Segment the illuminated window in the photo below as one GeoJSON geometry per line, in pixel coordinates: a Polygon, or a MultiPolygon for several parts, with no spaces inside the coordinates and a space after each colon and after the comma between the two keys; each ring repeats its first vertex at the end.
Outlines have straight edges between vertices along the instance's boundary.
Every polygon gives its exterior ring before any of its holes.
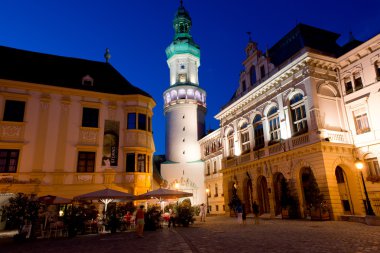
{"type": "Polygon", "coordinates": [[[19,122],[23,122],[24,120],[25,103],[24,101],[6,100],[5,103],[4,113],[3,117],[3,121],[19,122]]]}
{"type": "Polygon", "coordinates": [[[291,115],[293,130],[293,135],[301,134],[302,133],[307,132],[308,127],[307,124],[306,112],[304,98],[302,94],[298,93],[291,98],[290,103],[291,115]]]}
{"type": "Polygon", "coordinates": [[[367,113],[364,107],[353,112],[354,116],[355,124],[356,128],[356,132],[358,135],[361,134],[371,131],[368,120],[367,113]]]}
{"type": "Polygon", "coordinates": [[[241,125],[240,129],[241,145],[242,153],[245,153],[250,151],[250,142],[248,128],[248,122],[247,124],[246,122],[241,125]]]}
{"type": "Polygon", "coordinates": [[[263,127],[260,115],[256,115],[253,121],[254,138],[255,142],[255,150],[259,149],[264,147],[264,136],[263,127]]]}
{"type": "Polygon", "coordinates": [[[269,111],[267,115],[269,124],[270,140],[270,142],[275,142],[280,140],[280,124],[277,107],[272,107],[269,111]]]}
{"type": "Polygon", "coordinates": [[[144,154],[138,154],[137,159],[137,171],[140,172],[146,172],[146,155],[144,154]]]}
{"type": "Polygon", "coordinates": [[[95,166],[95,152],[86,152],[80,151],[78,154],[77,172],[94,172],[95,166]]]}
{"type": "Polygon", "coordinates": [[[19,154],[19,150],[5,149],[1,149],[0,152],[0,173],[15,173],[17,170],[19,154]]]}
{"type": "Polygon", "coordinates": [[[380,171],[379,164],[377,158],[372,158],[368,159],[365,159],[365,160],[367,167],[367,175],[371,177],[380,177],[380,171]]]}
{"type": "Polygon", "coordinates": [[[227,136],[228,142],[228,156],[230,157],[234,156],[234,142],[233,131],[230,131],[227,136]]]}

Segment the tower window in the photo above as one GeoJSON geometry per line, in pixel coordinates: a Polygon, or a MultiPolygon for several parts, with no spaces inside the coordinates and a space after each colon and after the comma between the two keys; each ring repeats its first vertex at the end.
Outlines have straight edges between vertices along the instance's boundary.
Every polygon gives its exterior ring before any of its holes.
{"type": "Polygon", "coordinates": [[[185,131],[185,127],[183,127],[183,131],[185,131]]]}

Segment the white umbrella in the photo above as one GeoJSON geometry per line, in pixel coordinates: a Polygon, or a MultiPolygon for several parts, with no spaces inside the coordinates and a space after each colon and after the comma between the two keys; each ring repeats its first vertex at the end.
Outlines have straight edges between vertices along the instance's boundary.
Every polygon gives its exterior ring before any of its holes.
{"type": "Polygon", "coordinates": [[[109,203],[116,199],[121,200],[125,199],[126,200],[132,200],[134,197],[134,195],[130,193],[123,192],[107,188],[103,190],[100,190],[84,194],[74,197],[75,199],[90,200],[98,200],[105,204],[105,212],[107,211],[107,207],[109,203]]]}

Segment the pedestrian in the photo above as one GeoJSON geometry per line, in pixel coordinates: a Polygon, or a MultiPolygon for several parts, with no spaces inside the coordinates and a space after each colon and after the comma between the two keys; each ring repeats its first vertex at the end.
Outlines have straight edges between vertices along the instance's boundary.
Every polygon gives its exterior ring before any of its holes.
{"type": "Polygon", "coordinates": [[[202,221],[205,222],[206,212],[206,208],[203,202],[200,206],[200,219],[202,223],[202,221]]]}
{"type": "Polygon", "coordinates": [[[137,226],[136,231],[137,237],[142,238],[143,236],[144,227],[145,221],[145,216],[144,205],[140,205],[140,208],[137,210],[136,215],[136,224],[137,226]]]}
{"type": "Polygon", "coordinates": [[[243,203],[242,210],[242,223],[245,224],[246,222],[246,213],[245,206],[243,203]]]}
{"type": "Polygon", "coordinates": [[[169,229],[171,226],[171,223],[174,228],[175,226],[175,216],[176,218],[174,210],[170,209],[169,210],[169,220],[168,225],[169,229]]]}
{"type": "Polygon", "coordinates": [[[239,224],[242,224],[243,222],[242,218],[243,210],[241,205],[238,205],[236,209],[237,215],[237,220],[239,224]]]}
{"type": "Polygon", "coordinates": [[[255,200],[253,204],[252,203],[252,208],[254,216],[254,224],[258,224],[259,223],[258,219],[259,211],[259,207],[257,203],[256,202],[255,200]]]}

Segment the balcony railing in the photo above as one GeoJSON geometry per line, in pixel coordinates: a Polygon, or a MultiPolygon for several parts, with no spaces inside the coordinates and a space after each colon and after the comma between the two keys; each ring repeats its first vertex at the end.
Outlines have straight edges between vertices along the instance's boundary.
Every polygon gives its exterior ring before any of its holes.
{"type": "Polygon", "coordinates": [[[16,122],[0,121],[0,141],[24,141],[25,123],[23,122],[16,122]]]}

